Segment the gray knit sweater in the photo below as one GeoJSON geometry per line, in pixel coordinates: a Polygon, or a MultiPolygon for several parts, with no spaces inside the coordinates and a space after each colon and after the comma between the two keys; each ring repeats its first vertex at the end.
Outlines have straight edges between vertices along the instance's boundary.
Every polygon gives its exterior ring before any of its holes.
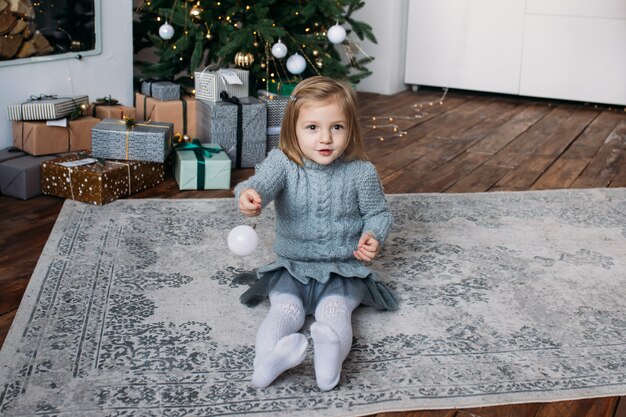
{"type": "Polygon", "coordinates": [[[235,202],[238,203],[240,194],[244,189],[253,188],[261,195],[263,207],[274,200],[276,215],[276,235],[274,250],[278,257],[277,261],[258,269],[260,274],[284,267],[297,279],[305,284],[312,278],[324,284],[333,272],[343,276],[364,278],[375,274],[352,255],[363,232],[371,232],[381,245],[387,238],[393,221],[375,167],[369,161],[345,161],[340,158],[328,165],[321,165],[309,160],[304,160],[304,167],[299,166],[287,158],[281,150],[273,149],[252,177],[235,187],[235,202]]]}

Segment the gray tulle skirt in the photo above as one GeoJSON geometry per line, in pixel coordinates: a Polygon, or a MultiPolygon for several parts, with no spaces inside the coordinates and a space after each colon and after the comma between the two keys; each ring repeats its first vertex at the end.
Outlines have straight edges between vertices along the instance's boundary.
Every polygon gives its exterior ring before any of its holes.
{"type": "MultiPolygon", "coordinates": [[[[250,307],[254,307],[270,295],[271,291],[293,294],[301,299],[307,314],[313,314],[320,299],[328,295],[339,295],[351,298],[367,306],[374,307],[380,310],[398,310],[397,299],[391,290],[371,275],[364,278],[352,277],[346,277],[336,274],[332,274],[329,280],[323,284],[311,279],[306,285],[295,278],[284,268],[282,268],[264,273],[252,283],[251,287],[240,296],[240,301],[250,307]]],[[[242,274],[234,279],[241,282],[248,281],[251,274],[249,272],[247,280],[242,274]]]]}

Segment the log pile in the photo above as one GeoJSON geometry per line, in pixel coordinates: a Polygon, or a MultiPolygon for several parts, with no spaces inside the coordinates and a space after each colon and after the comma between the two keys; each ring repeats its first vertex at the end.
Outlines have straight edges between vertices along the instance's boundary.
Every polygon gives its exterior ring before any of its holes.
{"type": "Polygon", "coordinates": [[[35,12],[31,0],[0,0],[0,60],[5,60],[19,58],[24,58],[37,55],[46,55],[51,53],[53,49],[49,42],[43,34],[37,30],[35,20],[35,12]]]}

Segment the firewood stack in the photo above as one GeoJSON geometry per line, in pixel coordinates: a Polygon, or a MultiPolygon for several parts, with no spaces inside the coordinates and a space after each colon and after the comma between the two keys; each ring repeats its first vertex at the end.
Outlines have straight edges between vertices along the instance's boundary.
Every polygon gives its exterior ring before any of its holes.
{"type": "Polygon", "coordinates": [[[49,42],[43,34],[37,30],[35,21],[35,11],[30,0],[0,0],[0,60],[4,60],[18,58],[24,58],[36,55],[46,55],[51,53],[53,49],[49,42]]]}

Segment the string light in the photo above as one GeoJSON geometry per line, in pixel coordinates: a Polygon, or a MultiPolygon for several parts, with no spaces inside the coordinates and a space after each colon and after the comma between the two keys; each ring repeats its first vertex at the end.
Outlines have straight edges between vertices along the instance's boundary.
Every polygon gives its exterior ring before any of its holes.
{"type": "MultiPolygon", "coordinates": [[[[406,130],[402,130],[399,125],[395,123],[398,120],[413,120],[423,118],[429,114],[422,109],[427,105],[429,107],[435,106],[433,101],[412,104],[411,108],[415,113],[409,116],[403,115],[362,116],[360,118],[361,120],[371,122],[362,125],[365,130],[365,134],[366,138],[370,132],[366,130],[370,129],[377,132],[374,137],[379,140],[383,141],[390,138],[407,136],[408,132],[406,130]],[[391,132],[387,134],[379,134],[380,130],[391,132]]],[[[443,105],[449,88],[444,88],[444,92],[442,96],[438,101],[439,105],[443,105]]]]}

